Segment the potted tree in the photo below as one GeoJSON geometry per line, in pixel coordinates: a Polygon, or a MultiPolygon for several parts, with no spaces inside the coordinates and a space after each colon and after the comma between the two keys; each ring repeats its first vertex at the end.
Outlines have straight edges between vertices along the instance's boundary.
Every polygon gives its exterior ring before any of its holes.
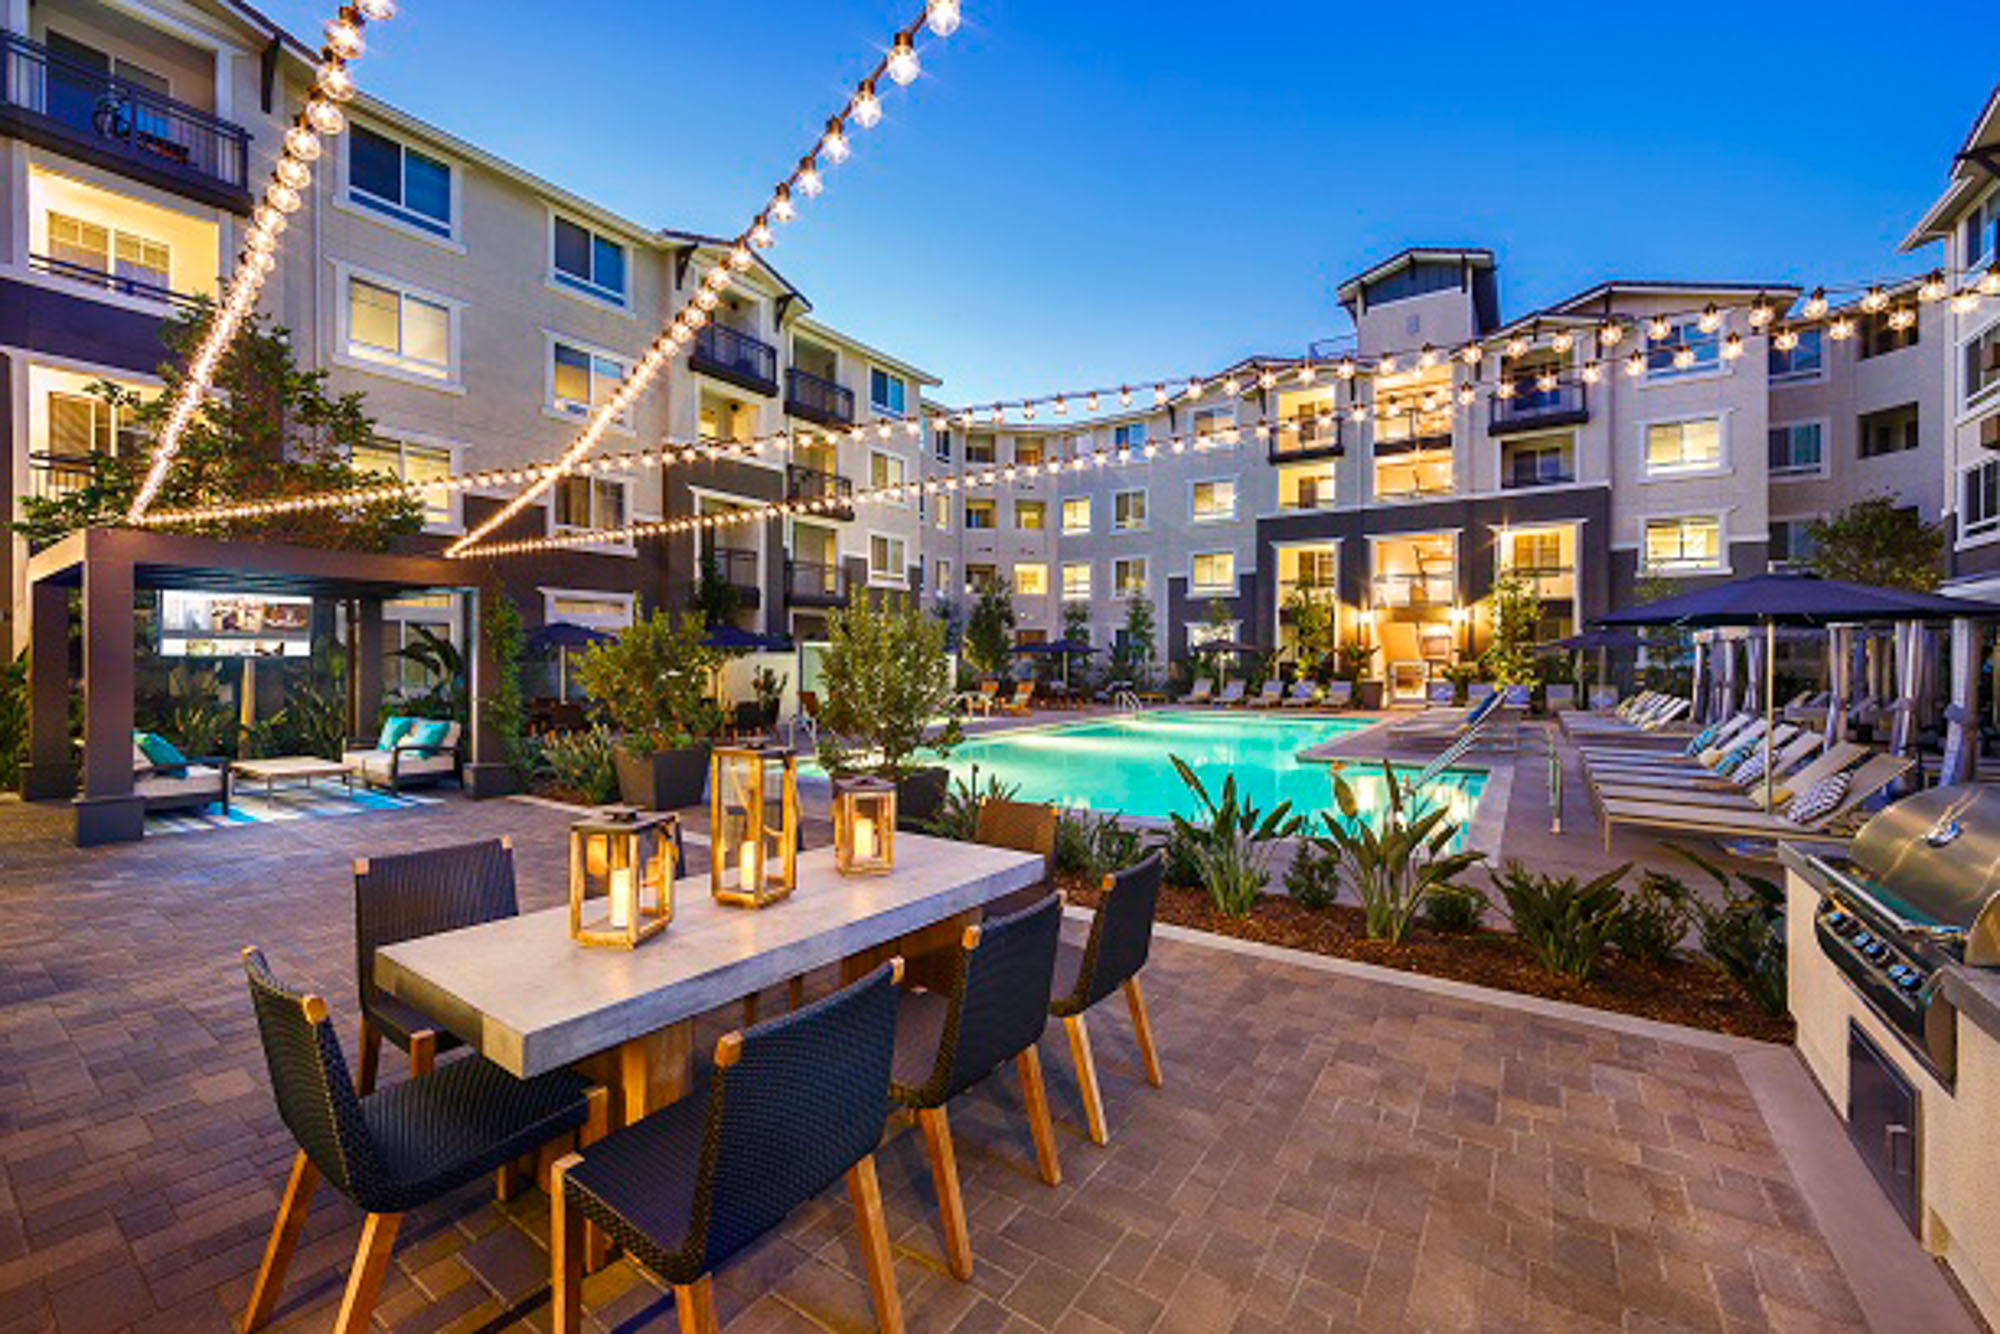
{"type": "Polygon", "coordinates": [[[711,678],[722,659],[703,643],[705,633],[701,617],[656,611],[650,618],[636,621],[612,641],[590,647],[577,672],[586,692],[602,705],[622,735],[613,755],[622,801],[649,810],[671,810],[700,804],[707,776],[711,738],[722,721],[711,692],[711,678]]]}
{"type": "Polygon", "coordinates": [[[941,766],[919,764],[916,758],[924,752],[942,760],[962,737],[955,718],[933,732],[933,721],[949,713],[954,689],[943,621],[910,606],[864,597],[830,617],[828,646],[821,660],[819,757],[829,774],[835,777],[869,773],[897,784],[898,824],[908,827],[930,821],[943,801],[949,772],[941,766]]]}

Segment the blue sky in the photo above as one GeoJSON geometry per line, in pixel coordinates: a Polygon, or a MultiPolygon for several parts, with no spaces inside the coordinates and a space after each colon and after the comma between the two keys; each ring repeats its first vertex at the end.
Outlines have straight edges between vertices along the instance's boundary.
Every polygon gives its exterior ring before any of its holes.
{"type": "MultiPolygon", "coordinates": [[[[2000,74],[1974,39],[1990,0],[1936,0],[1889,17],[1879,0],[1716,6],[1548,3],[1539,6],[1269,3],[1241,6],[1172,0],[966,0],[966,26],[927,52],[924,79],[885,98],[887,115],[771,254],[828,322],[942,375],[946,401],[962,402],[1206,370],[1253,352],[1289,353],[1346,327],[1332,293],[1341,278],[1409,244],[1483,244],[1499,252],[1503,312],[1511,316],[1610,277],[1849,282],[1923,267],[1894,248],[1941,187],[1952,155],[2000,74]]],[[[470,0],[406,0],[398,18],[375,29],[358,77],[370,91],[573,190],[645,223],[734,233],[796,159],[915,0],[737,0],[725,5],[606,0],[551,8],[470,0]]],[[[266,9],[302,34],[316,33],[330,0],[272,0],[266,9]]]]}

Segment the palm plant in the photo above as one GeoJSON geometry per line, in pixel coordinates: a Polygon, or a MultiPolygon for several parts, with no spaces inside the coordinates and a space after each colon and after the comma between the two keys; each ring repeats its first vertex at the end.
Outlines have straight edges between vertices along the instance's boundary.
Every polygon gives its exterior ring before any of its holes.
{"type": "Polygon", "coordinates": [[[1174,836],[1187,848],[1194,866],[1217,911],[1226,917],[1243,918],[1254,909],[1257,896],[1270,881],[1270,866],[1278,840],[1296,836],[1304,824],[1303,816],[1293,815],[1289,800],[1264,813],[1239,794],[1233,773],[1225,777],[1219,798],[1212,797],[1197,773],[1177,755],[1169,756],[1178,774],[1203,808],[1203,822],[1190,821],[1177,813],[1172,816],[1174,836]]]}
{"type": "Polygon", "coordinates": [[[1494,883],[1504,900],[1515,932],[1547,970],[1578,981],[1588,981],[1624,916],[1624,896],[1617,883],[1632,868],[1629,862],[1589,881],[1530,872],[1518,863],[1508,862],[1494,883]]]}
{"type": "Polygon", "coordinates": [[[1362,904],[1369,938],[1401,943],[1426,899],[1453,883],[1458,875],[1485,858],[1483,853],[1449,850],[1460,829],[1446,805],[1426,805],[1386,761],[1382,762],[1386,803],[1375,823],[1365,818],[1353,786],[1339,771],[1333,775],[1337,812],[1324,816],[1326,836],[1313,836],[1318,846],[1336,855],[1362,904]]]}
{"type": "Polygon", "coordinates": [[[425,684],[422,690],[401,692],[398,707],[407,712],[441,718],[463,718],[465,707],[465,663],[462,651],[447,637],[426,626],[416,625],[409,627],[416,637],[395,650],[390,655],[418,666],[425,673],[425,684]]]}

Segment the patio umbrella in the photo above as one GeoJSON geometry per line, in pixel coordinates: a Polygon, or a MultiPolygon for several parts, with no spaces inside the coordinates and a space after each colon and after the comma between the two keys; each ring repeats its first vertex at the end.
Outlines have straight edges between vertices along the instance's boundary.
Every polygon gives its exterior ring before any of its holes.
{"type": "Polygon", "coordinates": [[[1671,625],[1691,628],[1757,626],[1765,627],[1763,700],[1766,718],[1763,742],[1765,806],[1770,807],[1774,778],[1771,768],[1776,632],[1778,625],[1820,626],[1860,621],[1922,621],[1993,615],[1994,606],[1930,593],[1870,586],[1823,578],[1807,573],[1768,573],[1744,577],[1602,616],[1599,623],[1612,626],[1671,625]]]}
{"type": "Polygon", "coordinates": [[[750,652],[770,647],[771,639],[760,633],[743,629],[734,625],[724,624],[711,629],[703,641],[704,646],[728,652],[750,652]]]}
{"type": "Polygon", "coordinates": [[[1644,647],[1645,639],[1633,631],[1597,629],[1585,631],[1541,645],[1545,649],[1578,653],[1595,649],[1597,657],[1597,670],[1593,688],[1601,686],[1607,678],[1607,655],[1610,650],[1638,649],[1644,647]]]}
{"type": "Polygon", "coordinates": [[[564,621],[546,623],[529,634],[525,643],[530,650],[541,652],[553,649],[557,656],[559,675],[558,699],[567,700],[566,668],[569,651],[609,641],[615,638],[611,633],[564,621]]]}

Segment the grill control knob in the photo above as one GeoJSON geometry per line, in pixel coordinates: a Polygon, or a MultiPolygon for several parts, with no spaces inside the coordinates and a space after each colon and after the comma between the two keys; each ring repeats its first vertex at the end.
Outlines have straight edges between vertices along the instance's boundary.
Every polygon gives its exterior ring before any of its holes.
{"type": "Polygon", "coordinates": [[[1899,986],[1906,990],[1913,991],[1920,989],[1923,983],[1923,975],[1913,968],[1906,967],[1900,977],[1896,979],[1899,986]]]}
{"type": "Polygon", "coordinates": [[[1871,939],[1861,947],[1864,955],[1870,960],[1879,964],[1890,956],[1887,947],[1878,940],[1871,939]]]}

